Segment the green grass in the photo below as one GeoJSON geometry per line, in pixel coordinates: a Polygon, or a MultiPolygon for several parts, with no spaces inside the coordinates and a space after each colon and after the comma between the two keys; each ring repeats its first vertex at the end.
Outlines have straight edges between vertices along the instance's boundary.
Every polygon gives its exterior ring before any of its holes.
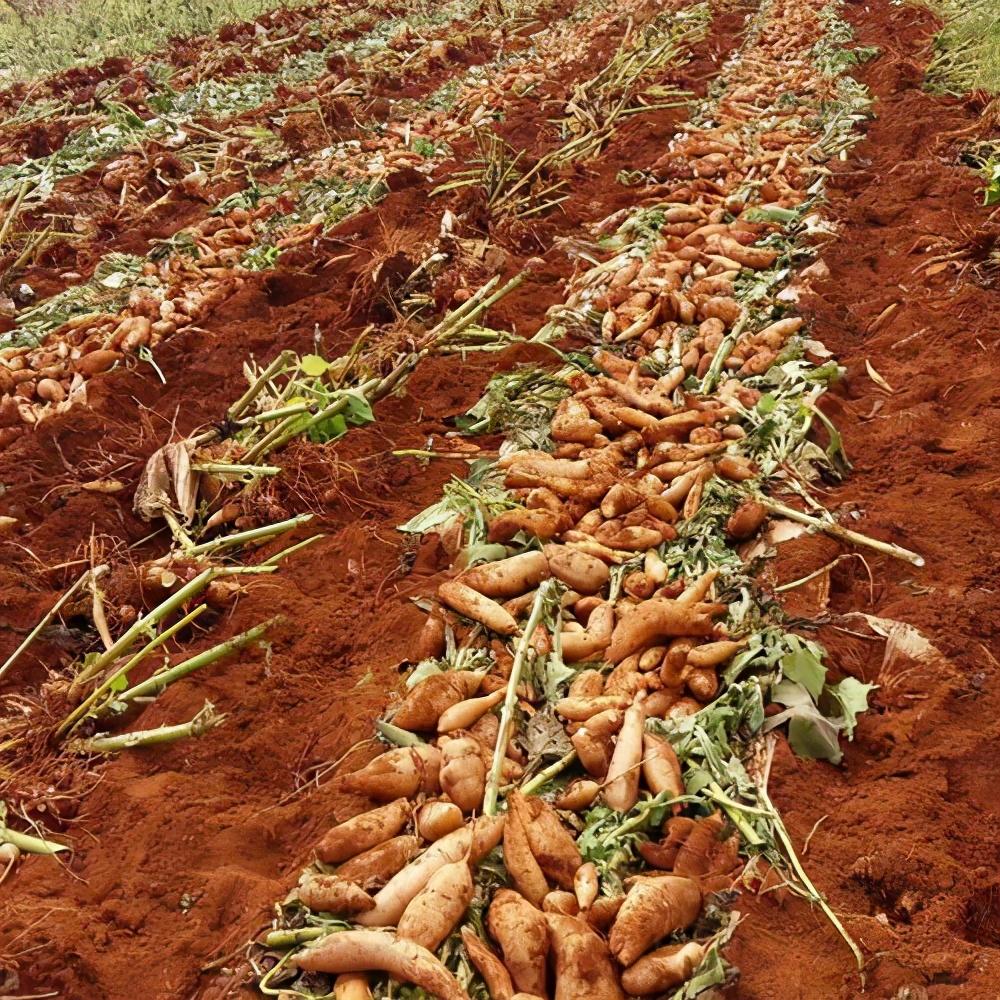
{"type": "MultiPolygon", "coordinates": [[[[110,56],[133,56],[157,52],[164,54],[169,38],[212,33],[225,24],[250,20],[278,6],[299,6],[302,0],[111,0],[53,0],[40,12],[19,17],[15,10],[0,0],[0,86],[20,80],[28,80],[78,65],[96,63],[110,56]]],[[[17,7],[32,7],[32,0],[19,0],[17,7]]]]}
{"type": "Polygon", "coordinates": [[[1000,9],[996,0],[921,0],[922,4],[938,15],[944,23],[942,31],[936,36],[934,45],[935,53],[927,69],[926,77],[928,88],[934,92],[958,96],[976,90],[983,90],[993,94],[1000,94],[1000,9]]]}

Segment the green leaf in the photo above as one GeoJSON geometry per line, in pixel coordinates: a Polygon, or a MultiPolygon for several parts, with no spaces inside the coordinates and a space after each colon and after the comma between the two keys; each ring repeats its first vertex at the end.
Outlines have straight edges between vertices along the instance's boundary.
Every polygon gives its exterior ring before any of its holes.
{"type": "Polygon", "coordinates": [[[870,692],[878,687],[877,685],[863,683],[852,677],[846,677],[837,684],[828,686],[825,691],[839,704],[843,717],[842,726],[844,735],[849,739],[853,739],[853,735],[857,722],[857,716],[868,710],[868,697],[870,692]]]}
{"type": "Polygon", "coordinates": [[[118,692],[125,690],[128,685],[128,680],[126,675],[122,674],[113,678],[109,684],[110,691],[118,692]]]}
{"type": "Polygon", "coordinates": [[[777,406],[777,399],[773,394],[768,393],[761,396],[756,405],[756,408],[759,413],[766,416],[774,411],[777,406]]]}
{"type": "Polygon", "coordinates": [[[789,744],[798,755],[810,759],[823,759],[835,764],[840,762],[842,755],[838,740],[840,729],[837,723],[828,719],[819,711],[810,693],[802,685],[786,680],[774,686],[772,693],[774,700],[786,706],[786,710],[767,719],[763,727],[765,733],[787,722],[789,744]]]}
{"type": "MultiPolygon", "coordinates": [[[[817,655],[804,645],[794,648],[781,659],[781,669],[784,677],[803,686],[813,698],[814,702],[818,702],[826,679],[826,669],[817,655]]],[[[795,638],[789,635],[789,639],[795,638]]]]}
{"type": "Polygon", "coordinates": [[[319,355],[311,354],[302,357],[299,363],[300,370],[308,377],[319,377],[325,374],[329,368],[329,363],[319,355]]]}

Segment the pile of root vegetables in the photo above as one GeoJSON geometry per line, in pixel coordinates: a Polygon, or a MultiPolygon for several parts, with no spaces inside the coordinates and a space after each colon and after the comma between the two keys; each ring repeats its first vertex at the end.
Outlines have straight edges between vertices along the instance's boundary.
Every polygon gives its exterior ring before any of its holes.
{"type": "Polygon", "coordinates": [[[342,789],[379,804],[332,828],[315,848],[317,860],[288,895],[258,956],[262,987],[282,986],[288,996],[497,998],[695,996],[727,975],[700,976],[725,940],[717,910],[763,877],[743,870],[755,835],[721,792],[705,797],[689,784],[670,734],[726,696],[725,670],[752,640],[756,618],[731,614],[734,580],[748,581],[730,560],[691,573],[667,558],[717,482],[738,499],[715,526],[729,551],[757,534],[768,515],[765,474],[746,445],[750,416],[762,398],[760,378],[782,363],[791,344],[802,357],[801,317],[782,314],[772,281],[764,308],[739,289],[779,260],[782,222],[814,195],[822,161],[847,149],[851,124],[830,128],[818,111],[841,83],[813,64],[828,18],[818,0],[778,0],[766,5],[739,60],[727,69],[728,90],[681,133],[649,174],[670,186],[653,234],[636,237],[635,214],[594,228],[623,249],[579,277],[552,322],[574,317],[601,343],[563,377],[564,393],[552,408],[542,449],[506,442],[493,469],[500,502],[480,505],[486,536],[468,550],[463,517],[439,532],[455,561],[419,636],[407,692],[378,730],[394,746],[338,780],[342,789]],[[626,830],[642,832],[634,855],[612,863],[594,846],[594,817],[626,830]]]}

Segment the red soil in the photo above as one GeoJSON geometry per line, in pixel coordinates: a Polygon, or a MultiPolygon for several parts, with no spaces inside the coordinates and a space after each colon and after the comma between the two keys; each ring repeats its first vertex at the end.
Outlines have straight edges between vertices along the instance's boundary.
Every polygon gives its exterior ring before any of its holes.
{"type": "MultiPolygon", "coordinates": [[[[778,895],[738,902],[747,915],[729,952],[743,976],[725,995],[739,1000],[996,996],[1000,955],[1000,895],[994,892],[1000,836],[989,831],[1000,804],[990,772],[1000,731],[992,579],[997,549],[988,532],[997,467],[995,357],[1000,340],[995,293],[950,269],[927,279],[912,271],[926,255],[908,253],[921,234],[961,242],[983,216],[973,179],[936,140],[974,120],[970,108],[923,95],[920,68],[933,25],[919,10],[879,1],[851,8],[862,44],[880,44],[884,54],[863,72],[878,99],[878,118],[831,185],[832,209],[843,231],[823,253],[832,275],[804,305],[816,333],[849,369],[831,402],[856,471],[826,501],[860,511],[859,529],[917,549],[928,559],[925,571],[866,553],[873,583],[858,559],[840,563],[832,573],[827,608],[792,590],[788,610],[814,619],[840,670],[883,685],[840,769],[778,753],[771,790],[799,847],[820,818],[804,861],[866,953],[866,990],[851,970],[850,955],[818,913],[778,895]],[[942,652],[940,663],[881,665],[885,643],[841,631],[866,632],[863,621],[839,617],[857,610],[916,624],[942,652]],[[887,396],[866,374],[866,357],[897,392],[887,396]],[[873,332],[872,321],[896,299],[901,306],[873,332]]],[[[0,907],[0,956],[20,969],[14,994],[55,991],[67,1000],[253,997],[241,966],[246,941],[263,925],[322,831],[356,805],[327,784],[305,787],[315,771],[370,735],[420,617],[409,602],[439,567],[433,545],[410,553],[394,526],[439,497],[441,484],[463,464],[392,458],[392,448],[418,447],[476,399],[490,373],[527,358],[523,350],[498,357],[432,358],[418,367],[403,397],[379,403],[377,422],[330,446],[300,446],[281,457],[286,472],[265,498],[271,516],[314,509],[327,538],[291,559],[276,578],[252,583],[233,611],[184,646],[193,653],[280,611],[269,652],[254,651],[171,688],[141,715],[142,729],[191,716],[208,697],[230,718],[203,740],[120,756],[98,771],[98,787],[76,803],[90,777],[63,759],[23,763],[1,794],[19,805],[46,805],[34,815],[75,844],[68,870],[46,859],[28,859],[15,873],[0,907]]],[[[82,567],[42,570],[77,558],[90,533],[136,546],[136,559],[163,550],[130,511],[132,489],[147,455],[170,438],[217,419],[242,388],[240,365],[248,354],[269,359],[279,346],[306,350],[318,323],[327,353],[340,353],[378,313],[367,284],[351,312],[343,307],[374,261],[433,240],[444,204],[427,207],[424,189],[402,186],[375,210],[348,221],[318,250],[250,283],[198,332],[176,337],[157,350],[166,386],[146,367],[94,380],[90,407],[47,423],[0,455],[3,508],[30,527],[2,549],[0,658],[4,658],[82,567]],[[91,494],[80,485],[105,476],[126,484],[119,494],[91,494]],[[317,266],[347,246],[357,252],[334,269],[317,266]]],[[[579,176],[565,214],[502,240],[491,269],[511,274],[537,254],[546,264],[492,314],[492,322],[530,332],[560,295],[568,264],[553,239],[634,201],[635,191],[612,183],[617,170],[653,159],[683,111],[623,127],[608,151],[579,176]]],[[[34,645],[7,687],[32,691],[49,667],[77,651],[79,637],[66,631],[34,645]]],[[[785,544],[774,570],[779,581],[792,581],[832,560],[840,549],[822,538],[785,544]]],[[[692,80],[707,76],[738,40],[742,13],[718,18],[712,38],[686,72],[692,80]]],[[[111,605],[138,600],[132,574],[120,573],[111,584],[111,605]]]]}

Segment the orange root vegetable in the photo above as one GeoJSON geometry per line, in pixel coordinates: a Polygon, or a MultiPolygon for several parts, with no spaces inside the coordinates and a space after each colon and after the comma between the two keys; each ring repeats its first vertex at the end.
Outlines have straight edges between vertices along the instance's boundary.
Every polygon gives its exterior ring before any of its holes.
{"type": "Polygon", "coordinates": [[[446,605],[466,617],[483,625],[490,630],[501,635],[514,635],[518,630],[516,621],[499,603],[481,594],[459,580],[453,580],[441,584],[438,589],[438,596],[446,605]]]}
{"type": "Polygon", "coordinates": [[[586,862],[577,870],[574,881],[574,891],[580,911],[587,911],[596,900],[599,890],[599,878],[596,866],[591,862],[586,862]]]}
{"type": "Polygon", "coordinates": [[[719,681],[714,667],[697,668],[689,667],[687,672],[686,681],[687,687],[693,697],[703,703],[707,703],[715,698],[719,689],[719,681]]]}
{"type": "Polygon", "coordinates": [[[462,827],[464,823],[462,812],[458,806],[452,802],[440,801],[429,801],[420,806],[415,813],[415,822],[416,828],[421,837],[431,843],[462,827]]]}
{"type": "Polygon", "coordinates": [[[407,799],[401,797],[387,804],[351,818],[328,831],[316,848],[317,857],[325,863],[340,863],[396,836],[409,820],[411,808],[407,799]]]}
{"type": "Polygon", "coordinates": [[[588,698],[601,695],[604,687],[604,676],[596,669],[586,669],[575,676],[569,687],[568,696],[572,698],[588,698]]]}
{"type": "Polygon", "coordinates": [[[616,483],[608,492],[600,504],[600,513],[607,519],[617,518],[633,510],[643,504],[645,495],[634,487],[624,483],[616,483]]]}
{"type": "Polygon", "coordinates": [[[681,696],[680,691],[674,688],[663,687],[657,690],[651,691],[646,697],[644,701],[648,717],[655,718],[665,718],[671,708],[681,696]]]}
{"type": "Polygon", "coordinates": [[[687,662],[690,666],[698,668],[706,668],[715,667],[727,662],[746,645],[745,640],[738,641],[730,640],[722,640],[693,647],[687,655],[687,662]]]}
{"type": "Polygon", "coordinates": [[[768,516],[768,510],[763,504],[749,499],[739,506],[728,519],[726,523],[726,534],[731,540],[738,541],[744,540],[755,535],[768,516]]]}
{"type": "Polygon", "coordinates": [[[435,659],[441,656],[445,650],[446,625],[443,619],[437,615],[430,615],[425,622],[418,636],[414,652],[414,659],[418,662],[428,659],[435,659]]]}
{"type": "Polygon", "coordinates": [[[336,875],[325,875],[307,871],[300,879],[297,889],[298,898],[311,910],[343,915],[351,915],[373,909],[375,904],[370,895],[357,885],[336,875]]]}
{"type": "Polygon", "coordinates": [[[433,951],[448,937],[467,909],[474,896],[475,888],[469,864],[463,859],[443,866],[432,875],[425,886],[409,903],[400,918],[397,928],[398,935],[433,951]]]}
{"type": "Polygon", "coordinates": [[[425,745],[395,748],[380,755],[360,770],[344,776],[341,783],[346,790],[369,797],[377,801],[389,801],[402,797],[411,797],[420,792],[433,793],[439,790],[439,774],[441,763],[441,753],[436,747],[425,745]]]}
{"type": "Polygon", "coordinates": [[[468,925],[461,927],[461,936],[467,955],[486,984],[488,993],[492,1000],[511,1000],[514,995],[514,986],[509,972],[492,950],[468,925]]]}
{"type": "Polygon", "coordinates": [[[701,908],[702,894],[697,882],[687,878],[666,875],[636,878],[628,892],[611,930],[609,941],[612,952],[619,962],[626,966],[631,965],[658,940],[691,925],[697,918],[701,908]]]}
{"type": "Polygon", "coordinates": [[[519,892],[533,906],[540,907],[549,890],[548,882],[531,850],[527,834],[519,814],[512,809],[508,814],[506,823],[503,846],[504,864],[519,892]]]}
{"type": "Polygon", "coordinates": [[[432,674],[415,685],[406,695],[392,717],[393,724],[403,729],[416,732],[434,730],[442,713],[452,706],[474,695],[481,684],[482,675],[471,671],[454,670],[432,674]]]}
{"type": "Polygon", "coordinates": [[[549,949],[548,925],[542,913],[516,892],[508,889],[500,889],[494,895],[487,914],[487,927],[491,936],[497,941],[502,951],[504,963],[517,990],[542,997],[547,996],[546,977],[546,960],[549,949]]]}
{"type": "Polygon", "coordinates": [[[421,847],[420,838],[412,835],[401,835],[386,841],[350,859],[338,868],[338,875],[361,886],[367,891],[377,890],[383,886],[416,856],[421,847]]]}
{"type": "Polygon", "coordinates": [[[437,728],[440,733],[450,732],[461,729],[468,729],[484,715],[503,701],[506,692],[502,687],[490,694],[476,698],[464,700],[446,709],[439,718],[437,728]]]}
{"type": "Polygon", "coordinates": [[[605,694],[624,696],[631,700],[634,696],[644,685],[644,680],[639,674],[640,655],[636,653],[622,660],[612,671],[608,676],[605,683],[605,694]]]}
{"type": "Polygon", "coordinates": [[[625,894],[613,897],[599,896],[585,914],[588,923],[598,931],[605,932],[610,928],[625,900],[625,894]]]}
{"type": "Polygon", "coordinates": [[[485,791],[486,769],[477,741],[470,737],[450,739],[442,746],[442,762],[440,770],[440,782],[442,790],[448,798],[464,812],[471,812],[481,807],[485,791]]]}
{"type": "Polygon", "coordinates": [[[555,441],[572,442],[589,445],[602,430],[601,424],[591,418],[589,411],[583,402],[573,397],[568,397],[559,403],[553,416],[551,424],[551,436],[555,441]]]}
{"type": "Polygon", "coordinates": [[[554,545],[544,546],[543,552],[547,558],[551,574],[565,584],[581,594],[596,594],[609,582],[610,573],[607,564],[595,556],[576,549],[554,545]]]}
{"type": "Polygon", "coordinates": [[[344,973],[337,977],[334,984],[333,1000],[372,1000],[372,995],[368,980],[368,976],[362,973],[344,973]]]}
{"type": "Polygon", "coordinates": [[[469,1000],[468,994],[439,960],[429,950],[386,931],[374,930],[349,930],[330,934],[293,955],[292,965],[303,970],[336,974],[354,972],[384,971],[400,982],[415,984],[441,1000],[469,1000]]]}
{"type": "Polygon", "coordinates": [[[604,792],[604,799],[611,808],[624,813],[632,808],[638,800],[640,770],[643,754],[643,732],[645,720],[645,710],[640,703],[627,708],[609,766],[604,792]]]}
{"type": "Polygon", "coordinates": [[[599,658],[610,642],[614,626],[614,609],[612,603],[602,602],[591,614],[588,620],[587,627],[583,632],[562,632],[561,639],[563,660],[567,663],[575,663],[599,658]]]}
{"type": "Polygon", "coordinates": [[[460,581],[487,597],[500,598],[509,598],[521,595],[535,587],[550,575],[548,561],[541,551],[529,551],[507,558],[480,565],[466,571],[459,577],[460,581]]]}
{"type": "Polygon", "coordinates": [[[475,864],[499,842],[503,834],[503,820],[496,817],[480,817],[474,823],[443,837],[432,845],[414,861],[397,873],[375,896],[376,908],[361,915],[356,922],[365,926],[387,926],[396,925],[409,903],[424,887],[432,875],[444,865],[468,858],[469,864],[475,864]]]}
{"type": "Polygon", "coordinates": [[[682,636],[710,636],[713,631],[713,622],[709,615],[698,611],[697,605],[688,607],[677,601],[665,598],[653,598],[642,603],[631,613],[616,624],[610,644],[605,653],[605,659],[615,665],[631,654],[647,647],[659,644],[666,638],[682,636]]]}
{"type": "Polygon", "coordinates": [[[600,792],[600,786],[598,782],[587,779],[578,779],[569,785],[558,795],[554,801],[556,808],[575,812],[583,811],[591,806],[600,792]]]}
{"type": "Polygon", "coordinates": [[[507,801],[510,809],[519,819],[526,833],[530,849],[546,877],[564,889],[572,889],[576,872],[582,863],[581,855],[574,839],[550,805],[538,797],[528,797],[516,791],[509,793],[507,801]]]}
{"type": "Polygon", "coordinates": [[[661,532],[652,527],[634,526],[620,526],[620,522],[606,522],[594,532],[595,539],[601,544],[613,549],[625,552],[643,552],[660,544],[663,539],[661,532]]]}
{"type": "Polygon", "coordinates": [[[629,995],[642,996],[655,995],[676,986],[680,986],[690,978],[704,958],[706,950],[702,944],[692,941],[677,945],[671,945],[658,949],[643,957],[622,973],[622,984],[629,995]]]}
{"type": "Polygon", "coordinates": [[[670,742],[666,738],[644,731],[643,742],[642,776],[647,788],[655,795],[667,792],[672,798],[685,794],[685,787],[680,763],[670,742]]]}
{"type": "Polygon", "coordinates": [[[512,472],[526,473],[545,479],[555,478],[578,479],[588,479],[592,474],[591,464],[586,460],[555,459],[544,451],[519,451],[501,458],[497,464],[499,468],[512,472]]]}
{"type": "Polygon", "coordinates": [[[555,710],[558,714],[571,721],[586,721],[596,715],[611,709],[623,709],[627,707],[630,699],[619,695],[601,695],[587,698],[573,698],[569,697],[561,699],[555,704],[555,710]]]}
{"type": "Polygon", "coordinates": [[[707,571],[696,580],[692,581],[678,597],[677,602],[687,608],[705,600],[713,584],[719,573],[718,569],[714,568],[707,571]]]}
{"type": "Polygon", "coordinates": [[[549,929],[550,944],[554,957],[556,983],[555,1000],[624,1000],[625,996],[606,944],[582,918],[551,913],[544,916],[549,929]]]}
{"type": "Polygon", "coordinates": [[[730,872],[739,862],[739,838],[735,835],[722,839],[721,835],[725,829],[725,820],[717,813],[695,822],[678,848],[673,868],[676,874],[697,878],[730,872]]]}
{"type": "Polygon", "coordinates": [[[579,914],[579,906],[575,894],[564,890],[555,890],[547,894],[542,903],[542,912],[547,913],[555,913],[573,916],[579,914]]]}
{"type": "Polygon", "coordinates": [[[716,470],[718,474],[733,481],[741,482],[753,478],[757,473],[752,464],[748,461],[735,456],[725,455],[716,462],[716,470]]]}
{"type": "Polygon", "coordinates": [[[509,543],[521,530],[527,534],[547,541],[570,526],[571,522],[567,516],[547,509],[515,509],[502,512],[489,523],[488,540],[494,543],[509,543]]]}

